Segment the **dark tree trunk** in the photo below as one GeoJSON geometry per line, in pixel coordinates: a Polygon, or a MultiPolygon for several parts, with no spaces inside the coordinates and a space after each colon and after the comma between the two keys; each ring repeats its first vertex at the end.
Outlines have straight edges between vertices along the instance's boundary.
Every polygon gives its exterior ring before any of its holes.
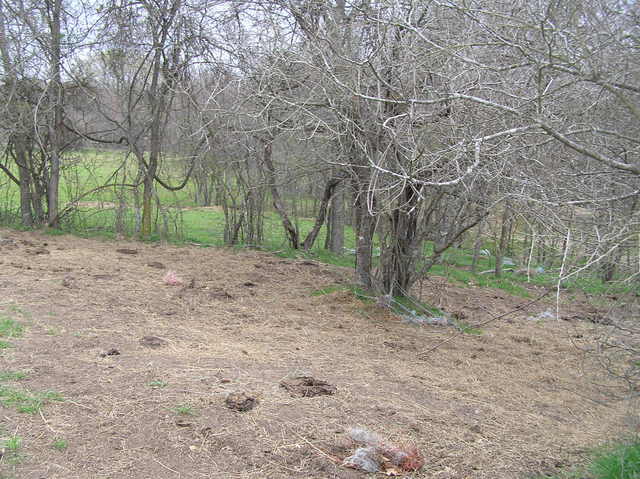
{"type": "Polygon", "coordinates": [[[327,207],[333,195],[336,188],[342,180],[337,178],[332,178],[327,182],[317,215],[315,223],[312,229],[308,234],[303,243],[302,248],[306,251],[310,250],[313,246],[326,217],[327,207]]]}
{"type": "Polygon", "coordinates": [[[52,227],[59,227],[59,188],[60,174],[63,121],[63,99],[61,71],[61,24],[62,0],[49,0],[48,7],[51,12],[50,22],[51,44],[51,58],[50,63],[52,87],[50,102],[52,102],[53,114],[49,125],[50,143],[49,161],[50,171],[47,189],[48,217],[48,224],[52,227]]]}
{"type": "Polygon", "coordinates": [[[294,226],[291,221],[282,202],[277,183],[277,177],[274,165],[272,159],[272,142],[270,138],[267,140],[260,140],[263,144],[263,153],[262,160],[265,167],[273,202],[274,209],[279,214],[290,245],[294,249],[299,249],[299,236],[298,231],[294,226]]]}
{"type": "Polygon", "coordinates": [[[381,257],[381,276],[383,292],[395,296],[407,296],[417,276],[417,261],[420,256],[422,243],[419,222],[420,209],[417,204],[418,195],[413,189],[406,187],[403,193],[403,203],[407,206],[407,211],[395,210],[387,214],[387,234],[388,242],[382,246],[381,257]]]}
{"type": "Polygon", "coordinates": [[[345,218],[344,193],[344,187],[341,185],[337,185],[331,202],[330,213],[328,223],[328,241],[326,247],[335,254],[344,254],[344,240],[345,218]]]}
{"type": "Polygon", "coordinates": [[[354,202],[354,218],[356,237],[356,274],[358,282],[367,290],[371,290],[373,286],[372,275],[372,260],[373,238],[375,227],[375,218],[369,213],[366,197],[366,190],[361,192],[361,188],[357,185],[354,189],[356,196],[354,202]]]}
{"type": "Polygon", "coordinates": [[[509,240],[509,232],[511,228],[512,215],[509,203],[505,203],[503,213],[499,240],[496,249],[495,258],[496,262],[495,269],[495,277],[497,278],[502,277],[504,256],[506,252],[509,240]]]}
{"type": "Polygon", "coordinates": [[[478,226],[476,233],[476,237],[474,243],[473,255],[472,260],[471,271],[475,273],[477,270],[477,266],[480,254],[482,243],[482,238],[484,227],[485,222],[481,221],[478,226]]]}
{"type": "Polygon", "coordinates": [[[19,178],[21,221],[24,226],[29,227],[34,226],[34,220],[32,206],[31,174],[28,167],[28,153],[23,138],[15,138],[14,145],[19,178]]]}

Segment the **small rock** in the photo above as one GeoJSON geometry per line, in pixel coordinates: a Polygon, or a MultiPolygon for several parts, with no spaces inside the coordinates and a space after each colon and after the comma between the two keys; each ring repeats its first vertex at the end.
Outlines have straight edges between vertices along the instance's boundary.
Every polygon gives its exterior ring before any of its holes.
{"type": "Polygon", "coordinates": [[[159,262],[149,262],[151,263],[147,263],[147,266],[158,269],[165,269],[165,265],[163,263],[159,262]]]}

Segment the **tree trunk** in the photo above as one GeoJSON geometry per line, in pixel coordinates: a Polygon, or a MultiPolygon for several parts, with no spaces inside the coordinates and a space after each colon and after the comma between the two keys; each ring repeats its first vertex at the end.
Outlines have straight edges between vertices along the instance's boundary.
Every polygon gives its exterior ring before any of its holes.
{"type": "Polygon", "coordinates": [[[395,296],[407,296],[417,276],[417,261],[420,255],[420,248],[422,244],[419,228],[419,221],[420,209],[417,204],[418,198],[416,192],[410,188],[405,188],[403,195],[403,202],[406,206],[408,211],[395,210],[387,214],[387,229],[386,234],[390,242],[382,245],[381,258],[381,276],[383,292],[395,296]]]}
{"type": "Polygon", "coordinates": [[[337,185],[332,200],[330,210],[328,230],[328,242],[327,246],[330,251],[337,254],[344,254],[344,240],[345,218],[344,191],[344,187],[341,185],[337,185]]]}
{"type": "Polygon", "coordinates": [[[157,169],[157,160],[150,160],[148,166],[146,169],[143,184],[142,215],[140,235],[142,239],[147,240],[150,238],[152,230],[152,215],[153,211],[152,204],[154,189],[154,180],[155,172],[157,169]]]}
{"type": "MultiPolygon", "coordinates": [[[[32,199],[31,190],[31,174],[28,167],[28,157],[27,148],[25,144],[25,134],[19,127],[20,123],[19,116],[19,111],[10,103],[6,105],[9,113],[13,115],[18,127],[18,131],[13,136],[13,143],[15,154],[15,160],[18,167],[18,180],[20,192],[20,201],[21,221],[24,226],[29,227],[33,226],[34,221],[31,204],[32,199]]],[[[6,35],[5,24],[6,20],[4,16],[3,4],[0,1],[0,54],[4,71],[6,85],[11,95],[14,95],[18,87],[18,82],[6,35]]],[[[10,169],[6,172],[10,175],[10,169]]]]}
{"type": "Polygon", "coordinates": [[[354,203],[354,219],[356,234],[356,274],[358,282],[367,290],[371,290],[373,285],[372,274],[372,260],[373,238],[375,227],[374,223],[375,219],[369,212],[366,199],[366,191],[360,191],[357,184],[354,189],[356,196],[354,203]]]}
{"type": "Polygon", "coordinates": [[[481,221],[478,226],[474,243],[473,255],[472,260],[471,271],[475,273],[477,270],[477,266],[480,254],[482,243],[482,238],[485,222],[481,221]]]}
{"type": "Polygon", "coordinates": [[[336,188],[342,180],[337,178],[331,178],[326,184],[322,200],[317,214],[315,223],[312,229],[308,234],[304,241],[302,246],[305,251],[310,250],[313,246],[326,217],[327,207],[333,195],[336,188]]]}
{"type": "Polygon", "coordinates": [[[272,139],[262,140],[263,145],[263,154],[262,158],[266,171],[272,197],[274,208],[281,218],[283,226],[287,235],[290,246],[294,249],[299,249],[299,236],[298,231],[294,226],[289,218],[280,196],[277,184],[277,178],[274,165],[272,159],[272,139]]]}
{"type": "Polygon", "coordinates": [[[508,244],[511,219],[511,212],[509,203],[505,203],[502,219],[500,237],[496,249],[495,257],[496,261],[495,272],[495,277],[498,278],[502,276],[504,256],[508,244]]]}
{"type": "Polygon", "coordinates": [[[51,51],[50,68],[51,72],[52,91],[50,92],[53,111],[53,115],[49,123],[50,145],[49,159],[50,165],[50,171],[47,189],[48,215],[48,224],[52,227],[59,227],[58,213],[60,170],[63,122],[63,96],[61,74],[61,22],[62,0],[49,0],[49,7],[51,11],[50,21],[51,43],[50,47],[51,51]]]}
{"type": "Polygon", "coordinates": [[[23,138],[15,138],[14,143],[16,158],[16,162],[18,166],[18,172],[20,183],[19,187],[20,191],[20,201],[21,219],[23,226],[29,227],[33,226],[34,222],[32,208],[31,175],[28,168],[28,158],[26,149],[23,138]]]}

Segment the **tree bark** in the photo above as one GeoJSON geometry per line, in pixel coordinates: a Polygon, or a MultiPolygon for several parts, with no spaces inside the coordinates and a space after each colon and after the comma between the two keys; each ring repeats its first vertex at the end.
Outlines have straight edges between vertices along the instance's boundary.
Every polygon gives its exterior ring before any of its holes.
{"type": "Polygon", "coordinates": [[[282,223],[286,233],[290,246],[294,249],[299,249],[299,235],[298,231],[294,226],[291,221],[282,202],[277,184],[277,177],[274,165],[272,159],[272,139],[261,139],[263,146],[263,151],[262,160],[265,167],[271,193],[274,208],[281,218],[282,223]]]}
{"type": "Polygon", "coordinates": [[[59,217],[58,212],[60,171],[63,123],[63,96],[61,74],[61,22],[62,0],[47,0],[47,8],[50,12],[49,25],[51,37],[50,54],[50,70],[52,87],[50,93],[50,102],[52,102],[53,115],[49,123],[50,144],[49,159],[49,166],[50,170],[47,189],[48,217],[48,226],[53,227],[59,227],[59,217]]]}
{"type": "Polygon", "coordinates": [[[341,185],[337,185],[331,203],[329,218],[328,237],[328,249],[334,253],[339,254],[344,254],[344,240],[345,218],[344,193],[344,187],[341,185]]]}
{"type": "Polygon", "coordinates": [[[322,200],[317,214],[315,223],[312,229],[308,234],[301,247],[306,251],[310,250],[313,246],[326,217],[327,207],[337,187],[342,180],[338,178],[332,178],[326,184],[322,200]]]}
{"type": "Polygon", "coordinates": [[[366,197],[366,191],[361,191],[360,185],[355,185],[354,191],[356,196],[354,202],[354,218],[356,237],[356,265],[355,265],[357,280],[361,286],[370,291],[373,287],[372,272],[372,260],[373,238],[375,227],[375,219],[369,212],[366,197]]]}

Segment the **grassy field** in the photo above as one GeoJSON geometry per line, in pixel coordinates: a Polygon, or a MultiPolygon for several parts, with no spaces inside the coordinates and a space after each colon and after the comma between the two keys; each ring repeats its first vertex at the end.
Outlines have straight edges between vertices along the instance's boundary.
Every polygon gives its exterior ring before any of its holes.
{"type": "Polygon", "coordinates": [[[537,479],[559,479],[640,479],[640,438],[632,438],[626,441],[606,445],[594,451],[591,460],[585,465],[571,470],[559,475],[552,476],[544,476],[537,479]]]}
{"type": "MultiPolygon", "coordinates": [[[[125,215],[125,228],[129,236],[135,236],[135,210],[131,207],[135,202],[133,190],[110,187],[100,189],[101,185],[126,182],[131,183],[135,168],[134,160],[119,152],[85,149],[70,155],[63,169],[60,193],[62,209],[73,201],[79,201],[79,206],[64,216],[60,230],[49,230],[51,234],[70,232],[85,237],[115,238],[116,204],[123,191],[129,207],[125,215]]],[[[175,244],[198,244],[204,247],[224,245],[225,216],[221,208],[202,208],[194,202],[194,184],[190,181],[183,190],[172,192],[159,187],[157,193],[163,212],[156,217],[156,231],[152,236],[151,241],[163,239],[175,244]]],[[[444,254],[441,262],[433,267],[428,273],[445,277],[462,285],[497,288],[505,290],[512,294],[526,297],[531,295],[526,285],[553,286],[558,272],[551,271],[528,278],[506,271],[501,279],[489,274],[478,274],[470,271],[473,253],[470,245],[458,248],[451,249],[444,254]]],[[[345,255],[334,254],[322,248],[326,231],[324,226],[312,251],[305,253],[289,248],[278,214],[267,210],[264,221],[264,239],[261,245],[240,245],[263,248],[284,257],[304,256],[322,262],[348,267],[354,266],[355,237],[351,227],[347,227],[345,233],[345,255]]],[[[582,291],[589,294],[623,294],[632,290],[632,285],[616,282],[606,284],[593,275],[583,275],[565,282],[562,287],[570,291],[582,291]]],[[[18,227],[19,192],[16,186],[5,177],[0,179],[0,224],[18,227]]],[[[302,239],[313,228],[313,221],[308,218],[294,218],[302,239]]],[[[495,268],[494,257],[481,255],[476,271],[487,271],[495,268]]],[[[173,183],[177,183],[182,173],[165,168],[160,174],[173,183]]],[[[482,248],[491,251],[495,246],[492,239],[487,238],[482,248]]],[[[425,246],[425,257],[432,253],[432,244],[428,242],[425,246]]]]}

